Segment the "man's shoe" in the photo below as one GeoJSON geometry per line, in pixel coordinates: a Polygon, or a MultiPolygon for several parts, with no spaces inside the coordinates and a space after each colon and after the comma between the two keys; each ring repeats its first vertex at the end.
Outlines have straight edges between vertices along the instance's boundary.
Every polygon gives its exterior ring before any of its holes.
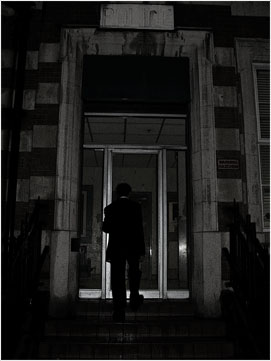
{"type": "Polygon", "coordinates": [[[144,297],[143,295],[139,295],[136,297],[132,297],[130,300],[130,307],[133,311],[137,311],[143,303],[144,301],[144,297]]]}
{"type": "Polygon", "coordinates": [[[125,320],[125,311],[121,310],[119,311],[114,311],[112,317],[113,317],[113,321],[116,322],[124,322],[125,320]]]}

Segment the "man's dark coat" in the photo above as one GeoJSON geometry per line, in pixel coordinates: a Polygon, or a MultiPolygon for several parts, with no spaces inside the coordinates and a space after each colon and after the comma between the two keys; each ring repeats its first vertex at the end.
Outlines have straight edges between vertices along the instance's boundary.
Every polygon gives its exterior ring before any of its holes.
{"type": "Polygon", "coordinates": [[[131,256],[138,257],[145,255],[145,248],[142,218],[141,206],[137,203],[125,197],[126,198],[120,198],[109,205],[104,209],[105,216],[102,229],[104,232],[109,233],[109,241],[106,253],[106,259],[109,263],[113,259],[117,259],[122,256],[127,257],[131,256]]]}

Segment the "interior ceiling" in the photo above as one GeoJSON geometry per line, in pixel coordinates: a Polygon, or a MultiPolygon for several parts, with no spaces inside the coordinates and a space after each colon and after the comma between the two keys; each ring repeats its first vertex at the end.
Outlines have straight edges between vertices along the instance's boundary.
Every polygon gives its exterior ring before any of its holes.
{"type": "MultiPolygon", "coordinates": [[[[86,116],[84,130],[84,144],[119,144],[142,145],[185,145],[185,117],[178,118],[162,117],[139,117],[111,116],[102,117],[86,116]]],[[[152,168],[156,167],[157,160],[155,155],[132,154],[126,155],[122,154],[114,155],[113,166],[130,167],[152,168]]],[[[91,167],[102,167],[103,156],[101,151],[86,151],[84,158],[84,165],[91,167]]],[[[171,166],[174,166],[175,161],[173,158],[171,166]]]]}

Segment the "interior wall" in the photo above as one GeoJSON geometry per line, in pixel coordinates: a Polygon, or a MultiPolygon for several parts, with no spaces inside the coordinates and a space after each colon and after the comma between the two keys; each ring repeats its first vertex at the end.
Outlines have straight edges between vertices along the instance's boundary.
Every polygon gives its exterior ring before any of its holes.
{"type": "Polygon", "coordinates": [[[84,167],[83,170],[82,186],[93,186],[91,195],[92,199],[91,205],[87,205],[91,207],[91,220],[86,220],[86,223],[91,222],[91,239],[92,241],[91,246],[88,247],[88,252],[87,256],[92,262],[91,267],[94,267],[94,272],[99,275],[102,273],[101,266],[102,256],[101,252],[102,248],[102,240],[101,233],[103,214],[102,206],[103,204],[103,186],[102,188],[103,180],[103,167],[84,167]],[[94,251],[95,257],[91,257],[91,252],[94,251]]]}

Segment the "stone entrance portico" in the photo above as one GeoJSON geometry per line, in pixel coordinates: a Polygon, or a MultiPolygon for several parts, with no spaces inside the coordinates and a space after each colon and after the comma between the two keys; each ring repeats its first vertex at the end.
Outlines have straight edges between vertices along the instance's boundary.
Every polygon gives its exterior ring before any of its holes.
{"type": "Polygon", "coordinates": [[[192,229],[190,249],[191,296],[198,313],[205,316],[218,316],[220,312],[219,299],[221,288],[221,235],[218,230],[216,160],[216,146],[214,116],[214,103],[212,78],[213,50],[212,34],[202,31],[148,32],[144,38],[137,31],[116,32],[84,29],[64,29],[62,33],[61,50],[62,69],[59,122],[57,146],[57,161],[55,201],[55,217],[51,253],[51,282],[50,291],[51,295],[50,310],[52,315],[66,314],[72,308],[78,292],[77,253],[71,251],[71,239],[78,236],[78,209],[80,180],[81,128],[82,105],[81,96],[81,85],[84,55],[141,55],[175,57],[188,57],[190,62],[190,78],[191,100],[190,114],[191,144],[190,151],[191,159],[192,211],[192,229]]]}

